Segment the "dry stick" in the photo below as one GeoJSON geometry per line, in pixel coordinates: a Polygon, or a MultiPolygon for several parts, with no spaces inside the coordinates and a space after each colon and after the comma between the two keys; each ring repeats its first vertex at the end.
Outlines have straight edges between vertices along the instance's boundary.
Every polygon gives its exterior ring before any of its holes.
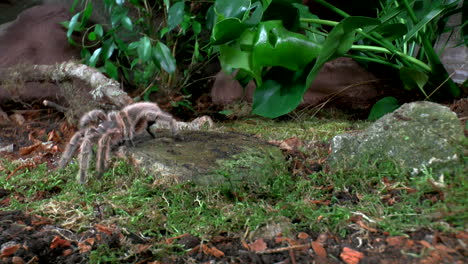
{"type": "Polygon", "coordinates": [[[261,254],[266,254],[277,253],[281,252],[286,251],[297,249],[301,249],[310,247],[312,245],[308,244],[303,244],[299,245],[295,245],[286,247],[271,249],[258,252],[256,253],[261,254]]]}
{"type": "MultiPolygon", "coordinates": [[[[456,71],[455,71],[447,77],[434,91],[425,98],[425,100],[429,100],[430,97],[445,84],[454,74],[455,76],[456,71]]],[[[459,69],[462,69],[465,65],[464,63],[459,69]]]]}
{"type": "Polygon", "coordinates": [[[63,113],[67,112],[68,108],[64,107],[53,102],[48,100],[44,100],[43,102],[44,106],[47,106],[55,109],[60,112],[64,112],[63,113]]]}

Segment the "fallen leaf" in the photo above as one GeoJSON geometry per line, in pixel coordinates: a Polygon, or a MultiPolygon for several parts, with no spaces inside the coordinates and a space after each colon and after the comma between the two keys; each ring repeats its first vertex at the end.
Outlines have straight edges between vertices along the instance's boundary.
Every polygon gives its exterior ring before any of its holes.
{"type": "Polygon", "coordinates": [[[22,264],[26,263],[22,258],[17,256],[13,256],[11,260],[12,263],[15,264],[22,264]]]}
{"type": "Polygon", "coordinates": [[[7,207],[10,203],[11,198],[10,197],[6,197],[5,199],[0,200],[0,207],[7,207]]]}
{"type": "Polygon", "coordinates": [[[317,241],[313,241],[312,240],[311,245],[314,251],[317,255],[318,256],[322,258],[326,258],[327,257],[327,253],[323,246],[318,242],[317,241]]]}
{"type": "Polygon", "coordinates": [[[393,236],[395,237],[390,237],[386,238],[386,241],[389,246],[393,246],[397,247],[398,246],[402,247],[406,242],[407,238],[403,236],[393,236]]]}
{"type": "Polygon", "coordinates": [[[54,142],[55,143],[61,142],[62,140],[56,131],[57,130],[52,130],[48,133],[48,137],[47,140],[50,141],[54,142]]]}
{"type": "Polygon", "coordinates": [[[267,247],[267,245],[263,239],[261,238],[259,239],[258,239],[252,243],[249,244],[249,246],[250,250],[256,252],[260,252],[264,251],[267,247]]]}
{"type": "Polygon", "coordinates": [[[65,239],[64,239],[57,235],[53,239],[50,246],[51,249],[58,248],[69,247],[71,246],[71,242],[65,239]]]}
{"type": "Polygon", "coordinates": [[[103,225],[97,224],[95,224],[95,229],[96,227],[97,231],[104,233],[106,233],[108,235],[112,235],[112,230],[109,228],[103,225]]]}
{"type": "Polygon", "coordinates": [[[304,232],[300,232],[298,235],[298,238],[301,239],[305,239],[309,238],[309,235],[308,234],[304,232]]]}
{"type": "MultiPolygon", "coordinates": [[[[13,255],[21,246],[20,244],[16,244],[16,243],[9,246],[3,247],[0,253],[0,257],[3,257],[13,255]]],[[[9,243],[8,241],[7,243],[9,243]]]]}
{"type": "Polygon", "coordinates": [[[220,251],[220,250],[213,246],[214,247],[209,247],[208,245],[204,244],[202,245],[203,253],[207,255],[211,255],[215,257],[219,258],[224,256],[224,252],[220,251]]]}
{"type": "Polygon", "coordinates": [[[153,246],[151,245],[153,244],[138,244],[137,247],[137,252],[135,253],[139,253],[139,254],[146,251],[153,246]]]}
{"type": "Polygon", "coordinates": [[[82,253],[86,253],[90,251],[91,251],[92,247],[92,246],[84,242],[79,242],[78,244],[79,252],[82,253]]]}
{"type": "Polygon", "coordinates": [[[344,247],[342,252],[340,255],[340,256],[345,263],[350,264],[356,264],[360,262],[360,261],[364,256],[364,254],[360,252],[347,247],[344,247]]]}
{"type": "Polygon", "coordinates": [[[73,251],[72,249],[67,249],[62,252],[62,256],[66,256],[65,257],[70,255],[74,252],[73,251]]]}

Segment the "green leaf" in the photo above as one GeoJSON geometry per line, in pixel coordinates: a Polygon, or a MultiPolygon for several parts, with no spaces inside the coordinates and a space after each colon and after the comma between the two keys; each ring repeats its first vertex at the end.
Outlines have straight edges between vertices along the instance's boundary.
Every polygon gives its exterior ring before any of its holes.
{"type": "Polygon", "coordinates": [[[285,114],[295,109],[302,99],[305,82],[305,78],[307,75],[307,70],[297,72],[288,70],[280,67],[272,67],[265,76],[266,81],[260,86],[255,89],[253,100],[253,107],[252,112],[255,114],[270,118],[274,118],[285,114]]]}
{"type": "Polygon", "coordinates": [[[85,24],[91,16],[93,8],[92,3],[93,2],[87,2],[87,4],[85,10],[83,11],[82,24],[85,24]]]}
{"type": "Polygon", "coordinates": [[[250,0],[216,0],[214,7],[216,13],[223,16],[223,18],[235,18],[242,19],[244,16],[245,12],[249,9],[250,5],[250,0]]]}
{"type": "Polygon", "coordinates": [[[242,69],[247,72],[257,80],[257,85],[262,83],[259,70],[255,70],[252,66],[251,61],[251,52],[241,50],[239,45],[236,46],[222,45],[219,48],[220,52],[219,59],[223,69],[228,72],[232,72],[235,69],[242,69]]]}
{"type": "Polygon", "coordinates": [[[146,36],[145,36],[140,39],[140,40],[138,48],[138,55],[141,61],[144,62],[148,61],[151,57],[152,46],[151,45],[151,40],[146,36]]]}
{"type": "Polygon", "coordinates": [[[408,33],[407,27],[405,24],[401,23],[393,23],[391,24],[384,24],[377,27],[377,28],[373,31],[378,33],[383,37],[389,41],[392,41],[401,38],[406,34],[408,33]]]}
{"type": "Polygon", "coordinates": [[[250,26],[254,26],[258,24],[261,20],[263,16],[263,7],[261,2],[259,1],[255,2],[254,2],[249,9],[251,13],[251,16],[243,22],[247,25],[250,26]],[[252,11],[253,9],[253,13],[252,11]]]}
{"type": "Polygon", "coordinates": [[[169,30],[171,30],[178,26],[183,20],[184,16],[184,11],[185,5],[183,1],[181,1],[174,4],[174,5],[169,8],[168,15],[168,20],[167,22],[169,30]]]}
{"type": "Polygon", "coordinates": [[[429,77],[427,74],[414,68],[402,67],[399,72],[400,76],[400,78],[402,81],[406,90],[409,90],[420,89],[423,94],[427,97],[427,95],[425,91],[424,92],[424,87],[428,81],[429,77]]]}
{"type": "Polygon", "coordinates": [[[200,23],[196,21],[193,21],[192,25],[192,29],[194,33],[195,37],[196,36],[199,34],[200,34],[202,28],[200,23]]]}
{"type": "Polygon", "coordinates": [[[214,5],[211,5],[208,9],[206,15],[206,28],[210,30],[212,30],[212,29],[216,22],[216,15],[214,11],[214,5]]]}
{"type": "Polygon", "coordinates": [[[108,60],[112,55],[116,47],[115,43],[111,40],[113,39],[108,39],[104,41],[102,46],[103,50],[103,57],[101,57],[105,60],[108,60]]]}
{"type": "Polygon", "coordinates": [[[117,67],[111,62],[112,61],[106,60],[104,65],[105,73],[111,77],[112,78],[116,80],[118,80],[118,71],[117,67]]]}
{"type": "Polygon", "coordinates": [[[300,20],[300,14],[297,8],[293,6],[293,1],[275,0],[277,1],[272,1],[268,8],[264,11],[263,16],[263,21],[274,20],[280,20],[283,24],[286,29],[292,31],[298,31],[300,24],[299,18],[300,20]]]}
{"type": "Polygon", "coordinates": [[[113,12],[111,12],[111,24],[113,28],[116,28],[125,17],[127,17],[128,10],[122,7],[118,7],[120,8],[115,8],[113,12]]]}
{"type": "Polygon", "coordinates": [[[435,7],[428,12],[417,24],[412,27],[406,35],[404,41],[405,42],[409,41],[410,40],[417,34],[422,30],[423,30],[426,25],[431,22],[431,20],[435,18],[441,14],[444,10],[444,8],[440,6],[439,7],[435,7]]]}
{"type": "Polygon", "coordinates": [[[88,37],[88,40],[93,41],[95,41],[97,38],[95,33],[94,32],[90,32],[87,37],[88,37]]]}
{"type": "Polygon", "coordinates": [[[373,106],[368,117],[368,120],[373,121],[377,120],[378,119],[388,113],[390,113],[399,108],[398,100],[394,97],[390,96],[389,97],[385,97],[376,102],[373,106]]]}
{"type": "Polygon", "coordinates": [[[212,45],[218,45],[223,44],[230,41],[238,38],[248,27],[242,23],[239,19],[235,18],[229,18],[216,23],[214,27],[211,38],[212,45]]]}
{"type": "Polygon", "coordinates": [[[154,49],[154,56],[158,65],[168,73],[173,74],[176,69],[176,61],[172,54],[170,50],[164,43],[160,42],[158,42],[154,49]]]}
{"type": "Polygon", "coordinates": [[[92,67],[95,67],[97,62],[99,58],[99,56],[102,50],[102,48],[99,48],[95,50],[90,58],[88,62],[88,65],[92,67]]]}
{"type": "Polygon", "coordinates": [[[94,33],[95,33],[97,37],[101,38],[103,35],[103,29],[102,25],[98,24],[96,24],[94,29],[94,33]]]}
{"type": "Polygon", "coordinates": [[[67,38],[71,39],[70,38],[74,31],[78,31],[78,28],[82,25],[78,21],[79,16],[80,18],[81,12],[79,12],[73,16],[70,21],[68,25],[67,36],[67,38]]]}
{"type": "Polygon", "coordinates": [[[267,21],[259,24],[256,34],[256,39],[253,50],[252,63],[254,68],[258,68],[268,66],[281,66],[291,70],[300,71],[308,64],[318,57],[322,49],[320,44],[311,41],[303,35],[286,30],[283,26],[281,21],[267,21]]]}
{"type": "Polygon", "coordinates": [[[132,31],[133,30],[133,26],[132,21],[128,16],[123,16],[122,20],[121,20],[123,27],[129,31],[132,31]]]}
{"type": "Polygon", "coordinates": [[[380,21],[378,19],[363,17],[355,16],[357,17],[348,17],[344,19],[337,25],[336,25],[328,35],[325,41],[322,45],[322,49],[320,53],[314,66],[310,72],[307,78],[306,87],[310,87],[310,86],[321,68],[326,62],[337,57],[344,55],[351,47],[354,40],[355,34],[355,30],[362,27],[367,26],[380,24],[380,21]]]}

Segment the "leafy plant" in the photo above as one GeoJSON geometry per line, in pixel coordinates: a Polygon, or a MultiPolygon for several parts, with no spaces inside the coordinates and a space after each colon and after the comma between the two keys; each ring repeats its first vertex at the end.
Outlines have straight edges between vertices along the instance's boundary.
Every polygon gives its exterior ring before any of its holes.
{"type": "MultiPolygon", "coordinates": [[[[68,40],[73,44],[82,47],[81,54],[85,64],[95,67],[115,79],[123,81],[132,87],[137,89],[145,100],[149,100],[149,95],[156,91],[166,91],[170,89],[180,92],[187,83],[193,71],[199,68],[211,55],[211,51],[207,49],[202,49],[203,41],[199,38],[205,18],[200,14],[191,14],[185,1],[156,1],[152,6],[151,1],[143,0],[120,1],[116,0],[104,0],[104,11],[102,7],[94,10],[93,1],[84,1],[75,0],[72,9],[72,13],[78,5],[83,9],[75,13],[71,20],[63,23],[68,29],[67,34],[68,40]],[[181,73],[177,67],[176,58],[182,51],[191,53],[189,64],[181,73]],[[91,21],[93,12],[103,12],[107,13],[99,17],[108,18],[108,21],[91,21]],[[82,38],[78,43],[73,36],[75,32],[81,33],[82,38]],[[162,16],[163,21],[158,23],[162,16]]],[[[176,105],[185,105],[183,102],[176,105]]]]}
{"type": "Polygon", "coordinates": [[[272,118],[283,115],[295,109],[302,99],[303,94],[312,83],[321,67],[328,61],[341,56],[347,56],[363,61],[379,63],[398,69],[405,88],[409,90],[417,89],[429,100],[438,89],[446,96],[455,97],[460,96],[460,90],[449,78],[432,46],[437,37],[445,30],[444,23],[447,16],[462,10],[456,7],[459,1],[425,0],[408,1],[404,0],[388,0],[383,2],[378,18],[362,17],[353,17],[322,0],[315,1],[345,17],[340,22],[321,20],[298,1],[272,0],[216,0],[213,10],[214,14],[211,38],[212,44],[219,47],[221,64],[226,71],[231,72],[235,69],[240,69],[239,74],[243,76],[247,74],[257,82],[257,88],[254,94],[253,113],[272,118]],[[330,33],[324,30],[321,25],[334,26],[330,33]]]}

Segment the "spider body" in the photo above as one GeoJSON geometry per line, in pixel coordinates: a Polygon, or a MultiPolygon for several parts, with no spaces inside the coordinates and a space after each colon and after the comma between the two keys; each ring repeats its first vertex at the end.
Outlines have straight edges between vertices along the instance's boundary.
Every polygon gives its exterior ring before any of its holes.
{"type": "Polygon", "coordinates": [[[80,149],[79,154],[79,163],[80,167],[78,177],[81,184],[85,184],[93,151],[93,146],[97,144],[96,163],[96,167],[97,177],[100,178],[107,168],[111,155],[111,147],[123,143],[134,145],[133,140],[136,135],[140,134],[146,130],[154,139],[155,135],[150,130],[150,126],[156,122],[161,121],[169,123],[173,136],[177,136],[177,131],[176,122],[170,114],[162,111],[156,103],[142,102],[132,104],[125,107],[119,111],[113,111],[106,113],[101,110],[93,110],[86,113],[82,116],[79,123],[80,128],[71,138],[57,167],[62,168],[66,166],[78,148],[80,149]]]}

